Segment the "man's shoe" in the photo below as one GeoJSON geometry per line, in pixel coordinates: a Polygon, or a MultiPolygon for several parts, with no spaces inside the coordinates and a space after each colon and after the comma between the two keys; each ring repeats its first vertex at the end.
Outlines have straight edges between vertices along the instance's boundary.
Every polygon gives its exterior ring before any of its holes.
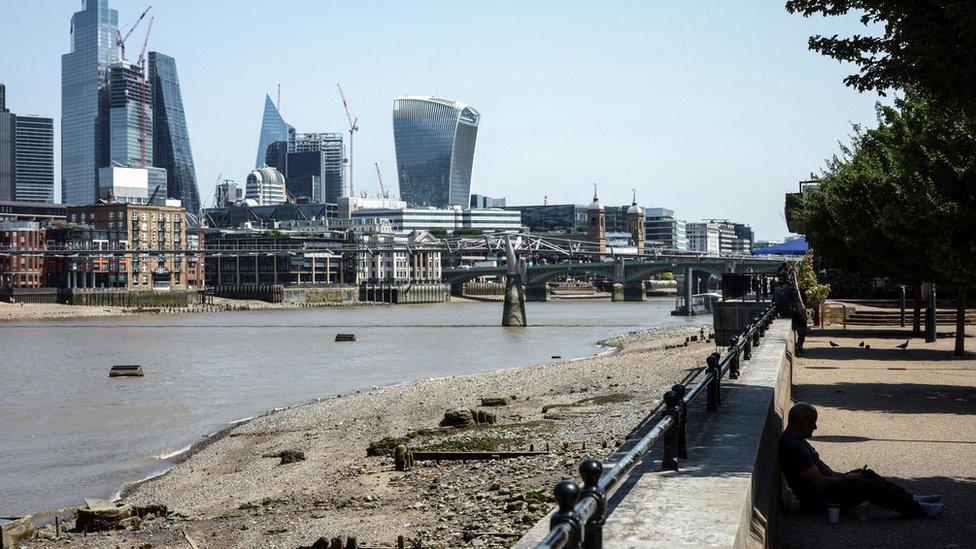
{"type": "Polygon", "coordinates": [[[914,495],[913,498],[916,501],[920,503],[936,503],[941,501],[941,495],[935,494],[930,495],[914,495]]]}
{"type": "Polygon", "coordinates": [[[940,503],[925,503],[919,502],[920,516],[926,518],[936,518],[942,515],[945,511],[945,505],[940,503]]]}

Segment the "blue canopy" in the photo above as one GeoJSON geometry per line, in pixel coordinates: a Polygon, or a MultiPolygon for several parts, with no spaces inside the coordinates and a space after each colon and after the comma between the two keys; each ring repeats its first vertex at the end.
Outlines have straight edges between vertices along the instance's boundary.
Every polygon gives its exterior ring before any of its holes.
{"type": "Polygon", "coordinates": [[[805,254],[809,247],[805,237],[801,237],[779,244],[763,248],[751,250],[753,255],[801,255],[805,254]]]}

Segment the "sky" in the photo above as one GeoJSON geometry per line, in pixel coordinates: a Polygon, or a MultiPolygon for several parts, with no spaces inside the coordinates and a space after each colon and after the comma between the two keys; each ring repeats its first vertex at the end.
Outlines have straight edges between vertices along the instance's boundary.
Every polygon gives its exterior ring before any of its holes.
{"type": "MultiPolygon", "coordinates": [[[[336,85],[340,82],[359,123],[354,152],[356,192],[379,193],[374,162],[379,164],[387,187],[396,187],[396,171],[391,109],[394,96],[434,95],[469,103],[481,113],[471,192],[508,199],[508,204],[589,203],[596,182],[604,205],[629,205],[633,188],[641,206],[672,208],[680,219],[726,218],[753,225],[757,239],[782,239],[787,232],[783,215],[784,193],[796,191],[798,181],[821,170],[856,123],[873,125],[876,94],[860,94],[843,86],[842,79],[854,69],[807,50],[809,35],[864,32],[857,19],[809,19],[786,13],[783,0],[673,2],[662,0],[587,2],[545,0],[533,1],[430,2],[287,0],[152,0],[153,27],[148,49],[172,55],[177,63],[201,198],[210,207],[218,177],[244,181],[255,159],[265,93],[275,100],[280,83],[282,116],[300,132],[344,132],[348,127],[336,85]]],[[[7,85],[7,104],[12,112],[55,118],[56,178],[59,182],[60,55],[69,51],[69,22],[82,0],[0,0],[0,81],[7,85]]],[[[123,26],[136,18],[150,0],[109,0],[123,26]]],[[[127,43],[130,57],[136,57],[145,36],[146,20],[127,43]]]]}

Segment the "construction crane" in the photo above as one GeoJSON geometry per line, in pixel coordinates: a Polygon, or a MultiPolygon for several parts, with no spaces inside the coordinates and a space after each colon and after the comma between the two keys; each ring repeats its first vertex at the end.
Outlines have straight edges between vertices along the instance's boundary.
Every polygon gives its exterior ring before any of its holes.
{"type": "Polygon", "coordinates": [[[353,116],[343,91],[340,84],[337,85],[345,112],[349,125],[349,154],[346,163],[348,167],[349,191],[349,196],[355,196],[353,184],[353,144],[355,131],[358,131],[358,118],[353,116]]]}
{"type": "Polygon", "coordinates": [[[389,193],[385,188],[380,169],[378,163],[374,163],[379,183],[382,198],[389,198],[389,193]]]}
{"type": "Polygon", "coordinates": [[[152,6],[150,5],[143,11],[135,21],[116,31],[116,43],[120,50],[120,59],[125,60],[125,42],[131,35],[141,21],[146,15],[152,6]],[[129,28],[124,38],[121,33],[127,28],[129,28]]]}
{"type": "Polygon", "coordinates": [[[149,124],[147,111],[149,99],[149,95],[147,77],[147,70],[145,64],[145,55],[152,27],[155,18],[151,16],[142,48],[139,55],[137,64],[140,71],[140,80],[139,84],[140,94],[140,109],[139,113],[140,123],[140,162],[142,167],[147,167],[150,163],[148,157],[149,124]]]}

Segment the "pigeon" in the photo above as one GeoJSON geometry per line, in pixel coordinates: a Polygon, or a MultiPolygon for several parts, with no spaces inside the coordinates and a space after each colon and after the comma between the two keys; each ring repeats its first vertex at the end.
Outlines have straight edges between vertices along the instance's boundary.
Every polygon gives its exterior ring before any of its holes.
{"type": "Polygon", "coordinates": [[[870,349],[871,348],[870,344],[866,344],[864,348],[866,349],[870,349]]]}
{"type": "Polygon", "coordinates": [[[866,347],[865,346],[865,344],[863,340],[859,343],[859,347],[862,348],[866,347]]]}
{"type": "Polygon", "coordinates": [[[906,340],[906,342],[897,346],[897,348],[903,349],[907,349],[909,342],[909,340],[906,340]]]}
{"type": "Polygon", "coordinates": [[[832,341],[828,341],[831,347],[837,347],[840,345],[832,341]]]}

